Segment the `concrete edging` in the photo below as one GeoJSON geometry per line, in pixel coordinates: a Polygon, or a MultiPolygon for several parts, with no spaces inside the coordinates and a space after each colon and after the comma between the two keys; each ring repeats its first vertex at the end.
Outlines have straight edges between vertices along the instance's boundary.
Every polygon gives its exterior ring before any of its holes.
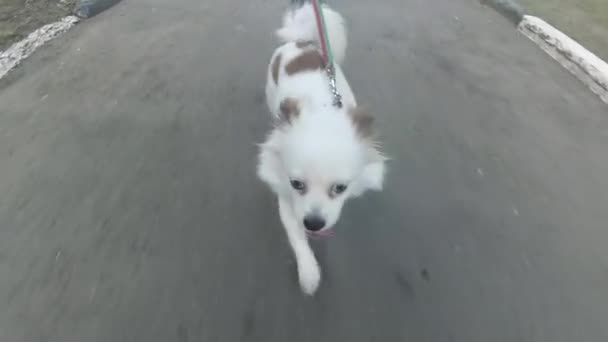
{"type": "Polygon", "coordinates": [[[548,54],[588,86],[604,102],[608,104],[608,64],[597,56],[569,37],[551,25],[539,18],[531,16],[525,16],[518,26],[519,31],[538,45],[548,54]]]}
{"type": "Polygon", "coordinates": [[[487,4],[495,9],[517,25],[518,30],[524,35],[534,42],[543,50],[581,81],[588,86],[590,90],[600,97],[602,101],[608,104],[608,64],[590,51],[562,32],[540,18],[528,15],[525,15],[524,9],[512,0],[482,0],[482,2],[487,4]]]}
{"type": "Polygon", "coordinates": [[[79,18],[75,16],[68,16],[54,23],[48,24],[41,27],[28,35],[27,37],[20,41],[15,43],[6,50],[4,51],[0,51],[0,80],[11,70],[20,64],[23,60],[27,58],[38,48],[72,27],[79,22],[79,18]]]}
{"type": "Polygon", "coordinates": [[[70,29],[82,19],[86,19],[96,15],[108,9],[119,2],[121,0],[78,0],[72,12],[74,15],[67,16],[56,22],[45,25],[32,32],[25,38],[20,41],[15,43],[4,51],[0,51],[0,80],[10,71],[31,55],[35,50],[54,38],[70,29]]]}

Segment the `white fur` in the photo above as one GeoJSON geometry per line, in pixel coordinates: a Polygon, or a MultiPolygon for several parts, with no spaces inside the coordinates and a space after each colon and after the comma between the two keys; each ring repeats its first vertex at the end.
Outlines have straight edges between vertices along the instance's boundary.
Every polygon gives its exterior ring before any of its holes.
{"type": "MultiPolygon", "coordinates": [[[[298,41],[318,41],[320,40],[316,24],[316,21],[312,4],[306,3],[298,10],[286,12],[283,18],[283,27],[275,32],[282,43],[298,41]]],[[[330,43],[336,63],[342,64],[344,59],[347,45],[347,32],[344,26],[344,21],[341,15],[327,6],[322,4],[323,17],[324,16],[330,43]]]]}
{"type": "MultiPolygon", "coordinates": [[[[337,85],[344,104],[340,109],[331,105],[332,99],[327,76],[323,70],[311,70],[288,75],[285,71],[285,66],[303,51],[295,43],[301,41],[319,41],[312,5],[308,3],[297,9],[289,11],[285,14],[282,28],[276,32],[283,45],[276,49],[269,64],[266,87],[267,104],[277,124],[266,140],[260,147],[258,175],[278,197],[280,218],[296,258],[300,285],[305,294],[312,295],[318,289],[321,274],[316,258],[308,243],[303,222],[305,216],[314,212],[322,217],[326,223],[325,229],[331,229],[338,220],[344,203],[349,198],[363,194],[367,190],[381,190],[385,171],[385,159],[376,148],[375,144],[367,138],[360,136],[348,110],[357,106],[356,100],[339,64],[335,66],[337,85]],[[300,113],[288,122],[281,121],[280,104],[286,98],[296,99],[300,113]],[[272,64],[277,54],[281,54],[278,83],[272,78],[272,64]],[[348,185],[347,191],[337,196],[330,196],[330,191],[337,183],[348,185]],[[304,182],[307,188],[305,193],[294,190],[289,182],[294,179],[304,182]]],[[[333,51],[338,63],[343,62],[346,46],[346,32],[342,16],[324,5],[324,14],[333,51]]]]}

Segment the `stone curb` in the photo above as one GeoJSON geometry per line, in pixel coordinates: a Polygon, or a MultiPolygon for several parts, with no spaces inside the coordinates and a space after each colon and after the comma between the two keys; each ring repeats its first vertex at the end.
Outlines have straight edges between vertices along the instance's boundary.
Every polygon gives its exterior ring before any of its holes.
{"type": "Polygon", "coordinates": [[[531,16],[524,16],[518,27],[519,31],[537,44],[547,53],[578,78],[606,103],[608,104],[608,64],[604,61],[575,41],[554,27],[539,18],[531,16]]]}
{"type": "Polygon", "coordinates": [[[119,2],[121,0],[78,0],[73,10],[74,15],[65,17],[57,22],[48,24],[43,26],[31,33],[24,39],[14,44],[4,51],[0,51],[0,79],[7,75],[9,71],[18,66],[24,60],[30,56],[36,49],[70,29],[82,19],[90,18],[108,9],[119,2]]]}
{"type": "Polygon", "coordinates": [[[486,4],[492,7],[516,24],[519,31],[524,35],[534,42],[543,50],[581,81],[588,86],[590,90],[600,97],[602,101],[608,104],[608,64],[571,38],[548,23],[537,17],[526,15],[522,7],[511,0],[482,0],[482,3],[486,4]]]}
{"type": "Polygon", "coordinates": [[[0,51],[0,80],[11,70],[20,64],[24,60],[27,58],[38,48],[59,35],[65,32],[78,23],[80,19],[74,16],[68,16],[54,23],[45,25],[31,33],[27,37],[20,41],[15,43],[6,50],[4,51],[0,51]]]}

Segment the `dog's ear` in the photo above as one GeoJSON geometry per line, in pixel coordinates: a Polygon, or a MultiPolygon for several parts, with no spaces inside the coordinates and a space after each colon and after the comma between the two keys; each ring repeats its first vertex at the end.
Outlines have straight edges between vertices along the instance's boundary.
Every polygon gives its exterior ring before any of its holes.
{"type": "Polygon", "coordinates": [[[383,155],[374,147],[370,147],[367,165],[364,168],[362,176],[364,180],[366,188],[378,191],[382,190],[384,179],[385,174],[386,170],[385,165],[387,158],[383,155]]]}
{"type": "Polygon", "coordinates": [[[363,138],[370,138],[372,135],[372,129],[374,118],[365,110],[360,107],[348,107],[348,113],[359,135],[363,138]]]}
{"type": "Polygon", "coordinates": [[[280,114],[280,119],[282,123],[291,124],[299,116],[300,110],[300,106],[299,102],[295,99],[290,97],[287,97],[281,101],[279,108],[280,114]]]}
{"type": "Polygon", "coordinates": [[[350,188],[354,198],[361,195],[368,190],[378,191],[382,190],[386,169],[385,163],[388,159],[380,153],[374,146],[370,146],[366,158],[366,163],[361,174],[360,175],[350,188]]]}
{"type": "Polygon", "coordinates": [[[277,193],[280,191],[281,177],[280,173],[281,167],[279,152],[276,143],[276,135],[271,135],[266,142],[260,145],[260,150],[257,171],[258,177],[263,181],[269,185],[271,189],[277,193]]]}

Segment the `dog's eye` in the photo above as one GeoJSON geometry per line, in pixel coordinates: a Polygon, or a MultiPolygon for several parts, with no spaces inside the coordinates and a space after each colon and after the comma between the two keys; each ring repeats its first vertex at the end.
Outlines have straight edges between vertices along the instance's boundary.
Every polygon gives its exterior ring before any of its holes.
{"type": "Polygon", "coordinates": [[[296,180],[290,180],[290,183],[293,189],[294,189],[301,192],[305,191],[306,186],[305,185],[302,181],[296,180]]]}
{"type": "Polygon", "coordinates": [[[339,195],[343,193],[347,190],[347,185],[345,184],[337,183],[339,184],[334,184],[331,189],[331,193],[335,195],[339,195]]]}

